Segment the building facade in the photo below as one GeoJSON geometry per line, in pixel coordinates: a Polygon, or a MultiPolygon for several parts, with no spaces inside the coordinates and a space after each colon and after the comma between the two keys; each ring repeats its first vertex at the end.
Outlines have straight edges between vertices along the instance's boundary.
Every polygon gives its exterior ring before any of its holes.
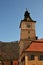
{"type": "Polygon", "coordinates": [[[43,39],[39,40],[33,41],[31,45],[30,44],[30,48],[29,46],[25,51],[25,65],[43,65],[43,39]]]}

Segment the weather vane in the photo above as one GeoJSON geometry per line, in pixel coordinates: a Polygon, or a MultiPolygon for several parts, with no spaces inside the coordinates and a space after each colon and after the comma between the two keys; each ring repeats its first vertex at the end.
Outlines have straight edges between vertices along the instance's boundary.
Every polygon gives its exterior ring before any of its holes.
{"type": "Polygon", "coordinates": [[[27,7],[26,10],[27,11],[28,11],[27,7]]]}

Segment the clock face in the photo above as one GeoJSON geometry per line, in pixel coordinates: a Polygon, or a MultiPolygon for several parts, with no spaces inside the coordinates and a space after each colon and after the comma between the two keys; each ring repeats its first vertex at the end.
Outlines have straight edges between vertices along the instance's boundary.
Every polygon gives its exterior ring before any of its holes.
{"type": "Polygon", "coordinates": [[[27,24],[27,27],[30,28],[30,24],[27,24]]]}

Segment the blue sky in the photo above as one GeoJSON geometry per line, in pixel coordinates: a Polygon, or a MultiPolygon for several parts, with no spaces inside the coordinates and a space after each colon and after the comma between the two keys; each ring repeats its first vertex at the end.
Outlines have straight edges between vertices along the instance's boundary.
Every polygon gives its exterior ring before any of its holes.
{"type": "Polygon", "coordinates": [[[27,8],[30,13],[31,16],[33,20],[37,21],[36,26],[36,34],[38,37],[39,38],[43,38],[43,0],[0,0],[0,41],[8,42],[13,41],[20,40],[20,29],[19,28],[20,22],[24,17],[24,13],[26,9],[27,8]]]}

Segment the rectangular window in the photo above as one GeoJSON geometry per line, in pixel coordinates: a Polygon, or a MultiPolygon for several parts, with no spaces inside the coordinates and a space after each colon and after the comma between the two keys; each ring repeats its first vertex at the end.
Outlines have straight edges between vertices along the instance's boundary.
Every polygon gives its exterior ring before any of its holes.
{"type": "Polygon", "coordinates": [[[43,55],[40,55],[40,60],[43,60],[43,55]]]}
{"type": "Polygon", "coordinates": [[[34,60],[34,55],[31,55],[31,60],[34,60]]]}

